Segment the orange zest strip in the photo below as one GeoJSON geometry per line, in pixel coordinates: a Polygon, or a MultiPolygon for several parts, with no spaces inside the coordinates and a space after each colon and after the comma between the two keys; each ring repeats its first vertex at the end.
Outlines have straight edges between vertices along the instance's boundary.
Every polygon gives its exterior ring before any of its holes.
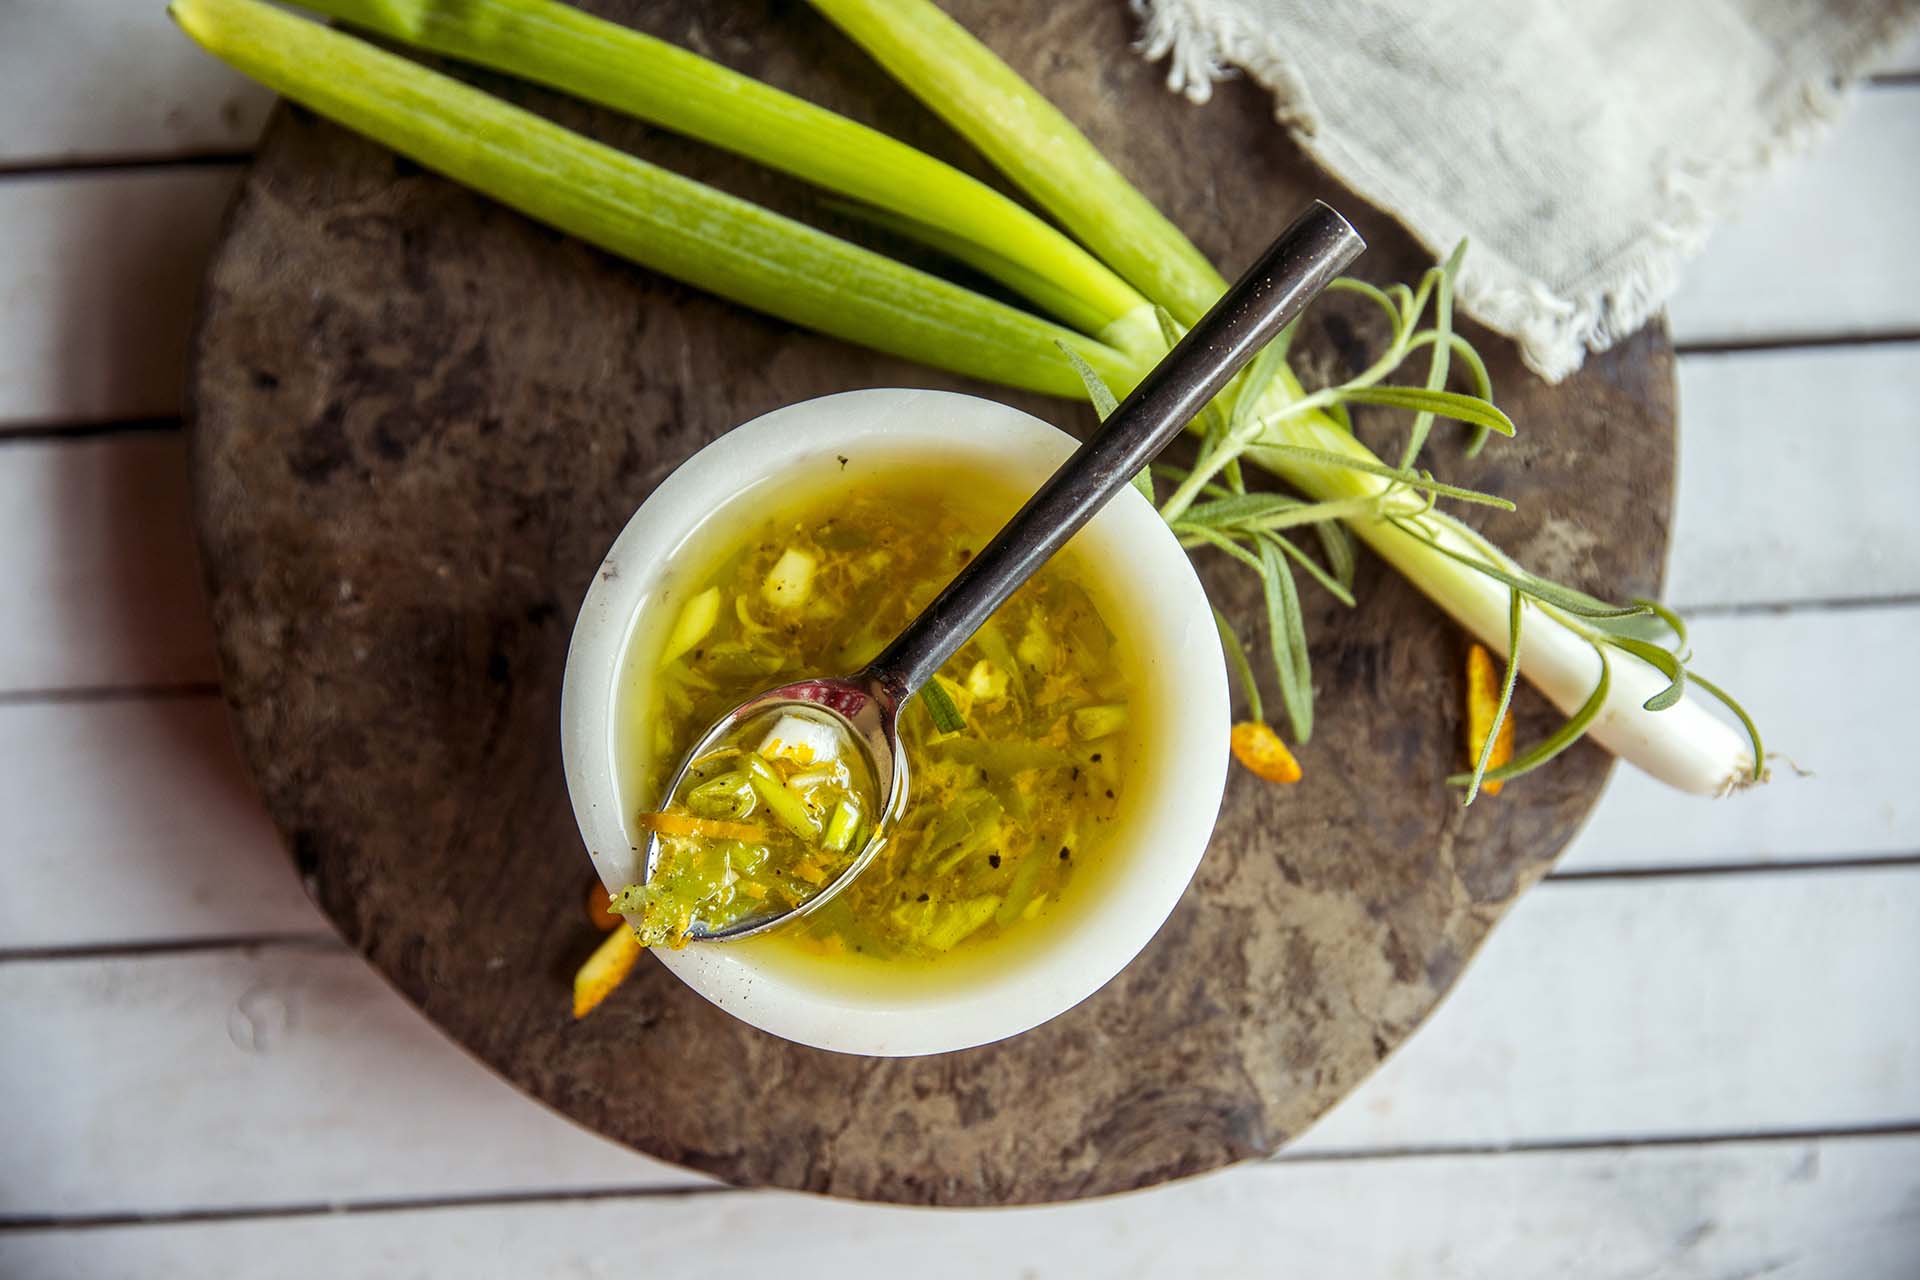
{"type": "Polygon", "coordinates": [[[1303,770],[1274,730],[1262,721],[1246,721],[1234,725],[1230,739],[1232,753],[1241,765],[1257,776],[1271,783],[1288,784],[1299,782],[1303,770]]]}
{"type": "Polygon", "coordinates": [[[705,819],[686,815],[662,812],[645,812],[639,815],[639,826],[662,835],[764,842],[772,837],[768,829],[754,824],[713,819],[705,819]]]}
{"type": "Polygon", "coordinates": [[[587,895],[586,910],[588,918],[595,927],[604,932],[614,929],[622,923],[621,917],[612,911],[610,905],[610,896],[602,883],[596,880],[592,885],[587,895]]]}
{"type": "Polygon", "coordinates": [[[630,973],[643,949],[632,929],[621,927],[610,933],[576,974],[574,981],[573,1014],[575,1019],[583,1018],[602,1002],[630,973]]]}

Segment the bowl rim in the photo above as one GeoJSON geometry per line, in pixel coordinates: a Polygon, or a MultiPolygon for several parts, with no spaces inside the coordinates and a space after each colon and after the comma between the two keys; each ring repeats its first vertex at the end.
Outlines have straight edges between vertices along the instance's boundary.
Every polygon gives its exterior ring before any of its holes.
{"type": "MultiPolygon", "coordinates": [[[[720,942],[655,953],[670,971],[715,1005],[761,1030],[820,1049],[875,1056],[906,1056],[959,1050],[1017,1035],[1072,1008],[1109,982],[1148,945],[1180,900],[1209,842],[1226,783],[1230,710],[1226,666],[1205,592],[1179,542],[1144,496],[1128,488],[1099,513],[1072,545],[1127,565],[1130,589],[1154,607],[1133,612],[1126,631],[1155,703],[1157,784],[1130,808],[1125,828],[1107,836],[1119,842],[1124,864],[1105,874],[1098,899],[1075,910],[1060,936],[1008,965],[985,967],[978,980],[860,1000],[800,982],[720,942]]],[[[563,678],[560,719],[564,774],[577,824],[598,874],[611,892],[630,881],[634,853],[619,809],[613,717],[627,648],[644,607],[669,583],[673,559],[725,505],[772,476],[868,445],[897,454],[979,455],[1033,488],[1079,445],[1072,436],[1018,408],[958,392],[878,387],[827,395],[777,408],[725,432],[682,463],[635,510],[596,570],[576,618],[563,678]]]]}

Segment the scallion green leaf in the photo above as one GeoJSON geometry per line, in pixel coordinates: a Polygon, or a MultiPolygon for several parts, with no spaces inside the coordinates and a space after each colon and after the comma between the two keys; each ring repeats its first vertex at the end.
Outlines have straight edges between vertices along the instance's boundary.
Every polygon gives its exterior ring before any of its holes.
{"type": "Polygon", "coordinates": [[[899,228],[978,266],[1075,324],[1079,318],[1061,312],[1060,300],[1073,297],[1096,331],[1142,303],[1139,295],[1072,240],[992,187],[879,131],[755,80],[691,52],[552,0],[304,0],[302,6],[407,43],[549,86],[695,138],[900,216],[899,228]],[[961,245],[1010,268],[996,272],[961,245]]]}
{"type": "Polygon", "coordinates": [[[939,367],[1056,395],[1079,395],[1079,380],[1052,353],[1055,341],[1069,344],[1110,381],[1129,382],[1134,361],[1103,344],[602,145],[459,82],[351,37],[251,0],[175,0],[169,10],[187,33],[216,55],[269,87],[474,189],[593,244],[710,292],[807,327],[939,367]]]}
{"type": "Polygon", "coordinates": [[[920,696],[936,729],[944,733],[955,733],[965,728],[965,721],[954,703],[937,678],[928,681],[921,692],[920,696]]]}
{"type": "Polygon", "coordinates": [[[1069,119],[986,47],[929,0],[809,0],[812,5],[859,44],[896,79],[953,127],[1122,277],[1185,324],[1192,324],[1224,294],[1227,284],[1209,260],[1103,156],[1069,119]]]}

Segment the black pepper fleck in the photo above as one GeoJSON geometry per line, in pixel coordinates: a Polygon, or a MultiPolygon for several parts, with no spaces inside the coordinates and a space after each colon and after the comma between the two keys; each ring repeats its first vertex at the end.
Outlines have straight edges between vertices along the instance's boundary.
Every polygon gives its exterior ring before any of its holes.
{"type": "Polygon", "coordinates": [[[997,869],[1001,864],[1001,857],[997,853],[989,855],[988,860],[990,867],[997,869]]]}

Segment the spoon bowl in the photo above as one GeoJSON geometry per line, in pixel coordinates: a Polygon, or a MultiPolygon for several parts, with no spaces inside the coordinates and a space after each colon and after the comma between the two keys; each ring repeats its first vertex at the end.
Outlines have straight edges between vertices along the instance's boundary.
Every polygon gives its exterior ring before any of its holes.
{"type": "MultiPolygon", "coordinates": [[[[714,723],[687,754],[666,792],[674,795],[692,764],[724,742],[740,725],[772,713],[787,712],[833,721],[867,757],[880,799],[872,836],[849,864],[814,893],[791,909],[773,908],[743,916],[715,929],[696,919],[685,934],[689,941],[722,941],[749,937],[807,914],[831,900],[864,871],[885,845],[890,826],[905,806],[908,784],[908,759],[898,740],[899,701],[882,681],[864,674],[848,678],[813,678],[770,689],[729,710],[714,723]]],[[[649,837],[643,856],[646,879],[654,875],[662,848],[657,832],[649,837]]]]}

